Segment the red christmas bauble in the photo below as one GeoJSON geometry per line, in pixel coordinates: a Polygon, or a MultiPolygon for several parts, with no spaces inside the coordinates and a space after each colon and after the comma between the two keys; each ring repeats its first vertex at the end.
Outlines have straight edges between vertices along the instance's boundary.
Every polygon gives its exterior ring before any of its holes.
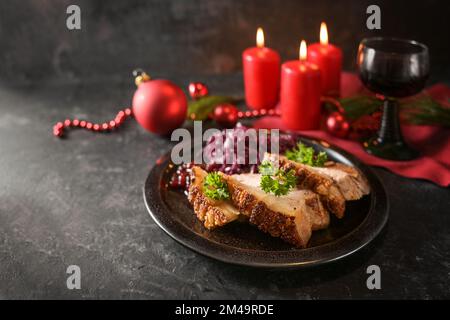
{"type": "Polygon", "coordinates": [[[151,80],[140,83],[134,95],[132,106],[134,116],[137,121],[142,127],[151,132],[163,135],[169,133],[182,125],[186,117],[187,109],[187,99],[181,88],[180,88],[170,81],[157,79],[158,80],[151,80]]]}
{"type": "Polygon", "coordinates": [[[188,89],[190,95],[192,99],[198,99],[204,97],[208,95],[209,91],[208,87],[204,84],[200,82],[193,82],[189,84],[188,89]]]}
{"type": "Polygon", "coordinates": [[[345,138],[349,134],[350,124],[340,112],[332,112],[328,117],[326,121],[326,125],[328,132],[329,132],[333,135],[341,138],[345,138]]]}
{"type": "Polygon", "coordinates": [[[238,120],[238,111],[237,107],[231,104],[220,104],[215,107],[212,118],[221,126],[227,128],[233,128],[236,124],[238,120]]]}

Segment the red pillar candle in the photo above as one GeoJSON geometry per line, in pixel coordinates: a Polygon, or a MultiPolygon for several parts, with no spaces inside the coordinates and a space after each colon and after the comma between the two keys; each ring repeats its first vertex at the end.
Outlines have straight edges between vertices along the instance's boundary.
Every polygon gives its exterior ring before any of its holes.
{"type": "Polygon", "coordinates": [[[279,96],[280,62],[280,57],[277,52],[264,46],[264,35],[262,29],[258,27],[257,36],[257,47],[248,48],[242,53],[243,63],[243,71],[246,102],[251,109],[268,109],[273,107],[277,104],[279,96]]]}
{"type": "Polygon", "coordinates": [[[320,124],[320,115],[321,79],[321,74],[319,68],[315,65],[306,61],[307,53],[306,42],[302,41],[300,47],[300,60],[289,61],[283,64],[281,69],[281,83],[280,104],[282,121],[287,128],[293,130],[309,130],[318,129],[320,124]]]}
{"type": "Polygon", "coordinates": [[[317,65],[321,71],[322,85],[322,95],[335,96],[335,97],[340,95],[340,81],[343,57],[341,49],[333,45],[328,43],[328,33],[326,24],[322,22],[320,30],[320,43],[314,43],[308,47],[308,61],[317,65]]]}

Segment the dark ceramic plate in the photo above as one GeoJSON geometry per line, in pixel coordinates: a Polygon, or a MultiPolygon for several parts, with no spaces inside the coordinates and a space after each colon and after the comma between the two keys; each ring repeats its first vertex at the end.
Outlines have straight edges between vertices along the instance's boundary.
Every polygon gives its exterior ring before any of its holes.
{"type": "Polygon", "coordinates": [[[371,188],[371,194],[357,201],[348,201],[344,219],[339,220],[332,216],[329,229],[313,232],[308,248],[302,249],[295,248],[283,241],[263,233],[253,226],[237,221],[226,226],[212,231],[205,229],[195,216],[192,208],[183,192],[170,189],[167,185],[167,181],[175,168],[170,162],[168,155],[159,160],[157,164],[153,167],[145,183],[144,190],[144,199],[151,216],[162,229],[173,238],[182,244],[197,252],[218,260],[228,263],[259,267],[282,268],[313,266],[337,260],[347,256],[357,251],[372,241],[382,229],[388,218],[388,205],[386,193],[380,181],[373,171],[354,157],[340,149],[325,142],[301,138],[303,143],[313,146],[316,150],[325,151],[332,160],[356,167],[366,176],[371,188]]]}

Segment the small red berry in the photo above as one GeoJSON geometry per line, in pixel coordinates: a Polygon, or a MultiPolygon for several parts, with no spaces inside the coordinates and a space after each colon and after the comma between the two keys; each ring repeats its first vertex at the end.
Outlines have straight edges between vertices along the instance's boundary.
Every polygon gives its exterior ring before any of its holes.
{"type": "Polygon", "coordinates": [[[213,112],[213,119],[221,126],[227,128],[231,128],[235,126],[238,120],[238,111],[237,107],[231,104],[221,104],[216,106],[213,112]]]}
{"type": "Polygon", "coordinates": [[[188,87],[189,95],[190,95],[192,99],[198,99],[207,96],[209,92],[208,87],[204,84],[200,82],[191,82],[188,87]]]}

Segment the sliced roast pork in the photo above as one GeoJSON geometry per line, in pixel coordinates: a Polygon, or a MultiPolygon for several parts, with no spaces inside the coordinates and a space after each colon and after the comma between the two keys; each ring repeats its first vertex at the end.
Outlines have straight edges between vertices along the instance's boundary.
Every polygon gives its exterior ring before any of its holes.
{"type": "Polygon", "coordinates": [[[204,225],[208,229],[212,229],[229,223],[239,218],[239,210],[235,207],[234,207],[230,201],[214,200],[206,197],[203,191],[203,183],[206,176],[207,172],[197,166],[193,166],[191,176],[192,182],[189,188],[188,199],[192,206],[197,217],[204,225]]]}
{"type": "Polygon", "coordinates": [[[330,162],[323,167],[315,167],[314,170],[321,173],[326,175],[332,179],[338,186],[342,194],[346,200],[357,200],[370,193],[370,188],[368,183],[364,176],[360,173],[358,169],[341,163],[330,162]]]}
{"type": "Polygon", "coordinates": [[[307,190],[293,190],[286,195],[281,196],[265,193],[259,186],[261,175],[257,174],[241,174],[232,176],[222,175],[227,182],[233,204],[237,207],[242,214],[248,216],[250,223],[257,226],[262,231],[268,233],[274,237],[278,237],[298,247],[306,247],[313,230],[325,228],[329,225],[329,217],[328,213],[322,205],[318,196],[314,192],[307,190]]]}
{"type": "Polygon", "coordinates": [[[344,216],[345,208],[345,199],[335,181],[327,175],[317,171],[314,167],[292,161],[283,156],[266,153],[264,157],[264,161],[269,161],[285,170],[294,170],[296,174],[298,187],[301,189],[310,190],[320,195],[320,198],[327,208],[340,219],[344,216]]]}

